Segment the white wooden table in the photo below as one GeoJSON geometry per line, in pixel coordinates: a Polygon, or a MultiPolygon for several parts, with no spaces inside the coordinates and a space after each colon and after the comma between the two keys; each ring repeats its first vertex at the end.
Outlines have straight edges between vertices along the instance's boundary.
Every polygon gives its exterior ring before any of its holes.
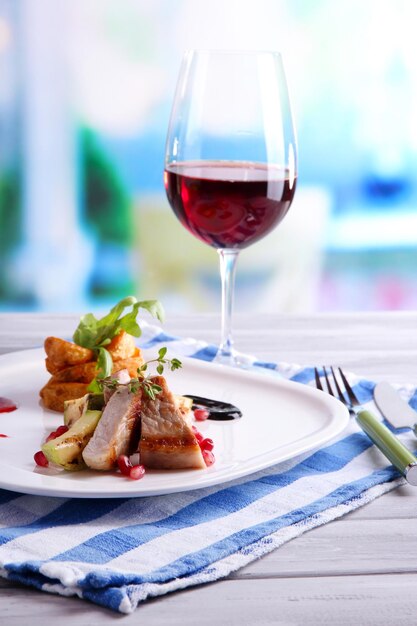
{"type": "MultiPolygon", "coordinates": [[[[333,626],[356,625],[404,626],[417,624],[417,488],[403,486],[345,517],[309,532],[222,581],[155,599],[141,605],[133,615],[122,617],[78,599],[58,597],[15,585],[0,579],[0,625],[14,626],[18,624],[42,625],[46,623],[83,626],[103,625],[121,620],[126,624],[199,626],[295,625],[333,626]]],[[[417,313],[370,313],[366,314],[329,314],[313,316],[288,316],[266,315],[257,320],[249,316],[235,317],[235,339],[238,348],[266,360],[281,360],[303,364],[338,364],[370,379],[417,383],[417,313]]],[[[0,353],[41,346],[45,335],[70,336],[78,317],[22,314],[0,314],[0,353]]],[[[183,316],[170,318],[164,328],[169,333],[217,342],[219,319],[215,316],[183,316]]]]}

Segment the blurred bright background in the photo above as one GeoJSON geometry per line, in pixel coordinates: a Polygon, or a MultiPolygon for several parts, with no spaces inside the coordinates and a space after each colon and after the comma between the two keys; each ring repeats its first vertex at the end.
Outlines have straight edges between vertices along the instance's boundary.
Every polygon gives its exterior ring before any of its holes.
{"type": "Polygon", "coordinates": [[[187,0],[0,0],[0,310],[82,311],[103,306],[131,293],[144,298],[159,298],[170,312],[218,311],[220,295],[217,253],[187,233],[170,211],[163,187],[164,147],[172,98],[183,51],[189,48],[246,49],[278,49],[283,53],[298,133],[299,153],[299,184],[291,211],[276,231],[241,254],[237,270],[237,310],[299,312],[340,310],[417,309],[417,63],[415,46],[416,0],[187,0]]]}

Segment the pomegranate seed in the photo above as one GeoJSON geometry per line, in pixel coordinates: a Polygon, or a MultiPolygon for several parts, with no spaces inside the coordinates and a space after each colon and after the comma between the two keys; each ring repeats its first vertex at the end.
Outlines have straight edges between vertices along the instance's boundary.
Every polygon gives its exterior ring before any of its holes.
{"type": "Polygon", "coordinates": [[[132,469],[132,465],[129,459],[126,455],[120,455],[117,460],[118,466],[121,473],[127,476],[131,475],[130,474],[130,470],[132,469]]]}
{"type": "Polygon", "coordinates": [[[47,467],[49,463],[45,455],[42,451],[39,451],[34,454],[34,459],[37,465],[43,467],[47,467]]]}
{"type": "Polygon", "coordinates": [[[207,467],[209,467],[214,464],[215,460],[215,458],[212,452],[208,450],[204,450],[203,448],[202,453],[203,457],[207,467]]]}
{"type": "Polygon", "coordinates": [[[62,435],[68,431],[69,427],[65,425],[60,425],[56,430],[51,432],[46,439],[46,443],[62,435]]]}
{"type": "Polygon", "coordinates": [[[56,431],[52,431],[48,436],[45,441],[45,442],[49,442],[51,440],[56,438],[57,436],[56,431]]]}
{"type": "Polygon", "coordinates": [[[195,426],[192,426],[192,429],[195,436],[199,444],[203,441],[204,437],[198,430],[195,426]]]}
{"type": "Polygon", "coordinates": [[[197,421],[205,421],[209,416],[209,412],[205,409],[195,409],[194,412],[194,416],[197,421]]]}
{"type": "Polygon", "coordinates": [[[145,467],[142,465],[134,465],[130,470],[129,475],[131,479],[136,480],[142,479],[145,473],[145,467]]]}
{"type": "Polygon", "coordinates": [[[200,445],[202,450],[211,451],[212,451],[214,447],[214,443],[212,439],[210,438],[206,438],[202,440],[200,445]]]}
{"type": "Polygon", "coordinates": [[[70,428],[66,425],[60,425],[55,432],[56,433],[56,437],[58,437],[62,435],[68,431],[69,429],[70,428]]]}

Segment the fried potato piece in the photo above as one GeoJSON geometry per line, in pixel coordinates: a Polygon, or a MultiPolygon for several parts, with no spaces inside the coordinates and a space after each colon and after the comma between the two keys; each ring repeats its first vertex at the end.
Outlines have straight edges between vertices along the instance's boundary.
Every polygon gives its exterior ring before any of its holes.
{"type": "MultiPolygon", "coordinates": [[[[58,372],[51,377],[50,382],[52,384],[62,383],[77,382],[89,384],[96,375],[96,361],[92,361],[87,363],[67,368],[58,372]]],[[[113,360],[112,373],[126,368],[131,376],[136,376],[138,367],[143,364],[143,357],[140,355],[126,359],[113,360]]]]}
{"type": "Polygon", "coordinates": [[[114,337],[110,343],[106,348],[111,355],[114,361],[121,359],[126,359],[134,356],[137,349],[135,343],[134,337],[123,330],[118,334],[114,337]]]}
{"type": "Polygon", "coordinates": [[[48,372],[53,375],[54,374],[61,370],[60,369],[48,356],[45,360],[45,365],[48,372]]]}
{"type": "MultiPolygon", "coordinates": [[[[91,362],[63,370],[52,376],[46,385],[41,389],[40,394],[45,408],[60,412],[64,412],[64,401],[81,397],[87,393],[89,384],[96,374],[96,362],[91,362]],[[82,381],[73,378],[77,374],[82,376],[82,381]]],[[[112,371],[115,372],[123,369],[127,369],[131,377],[137,376],[137,368],[143,364],[143,359],[140,353],[138,356],[114,361],[112,371]]]]}
{"type": "Polygon", "coordinates": [[[57,371],[69,367],[91,361],[94,359],[94,354],[92,350],[79,346],[74,343],[66,341],[62,339],[50,336],[45,339],[44,346],[48,361],[47,368],[49,372],[48,366],[57,371]]]}
{"type": "MultiPolygon", "coordinates": [[[[45,351],[47,355],[46,364],[47,369],[50,373],[54,374],[63,369],[73,366],[87,363],[94,360],[95,356],[93,351],[56,337],[48,337],[44,343],[45,351]]],[[[113,338],[107,348],[114,361],[129,358],[137,355],[137,349],[135,343],[134,337],[122,330],[117,336],[113,338]]]]}
{"type": "Polygon", "coordinates": [[[45,408],[56,411],[63,412],[64,410],[64,401],[79,398],[86,394],[88,385],[76,382],[52,384],[49,382],[41,389],[40,394],[45,408]]]}
{"type": "MultiPolygon", "coordinates": [[[[81,347],[73,343],[54,337],[48,337],[45,341],[45,349],[47,356],[45,360],[46,368],[52,375],[48,382],[40,391],[40,395],[46,408],[57,411],[64,411],[64,401],[78,398],[87,393],[87,388],[97,373],[96,367],[97,363],[93,351],[81,347]]],[[[137,368],[142,365],[144,361],[140,349],[136,347],[134,338],[123,330],[119,335],[115,337],[107,347],[113,359],[112,373],[126,368],[132,378],[137,376],[137,368]]]]}
{"type": "Polygon", "coordinates": [[[140,349],[135,349],[138,353],[137,355],[129,358],[124,359],[120,359],[113,362],[113,366],[112,371],[114,373],[123,369],[128,369],[129,374],[132,378],[138,376],[137,370],[144,362],[140,349]]]}
{"type": "Polygon", "coordinates": [[[62,383],[77,382],[85,384],[89,384],[96,374],[96,361],[90,361],[90,362],[69,367],[66,368],[59,371],[51,377],[50,382],[52,384],[62,383]]]}

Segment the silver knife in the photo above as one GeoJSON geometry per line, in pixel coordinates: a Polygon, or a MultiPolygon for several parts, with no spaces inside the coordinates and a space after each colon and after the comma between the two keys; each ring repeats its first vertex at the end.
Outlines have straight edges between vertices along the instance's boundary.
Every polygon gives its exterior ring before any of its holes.
{"type": "Polygon", "coordinates": [[[407,402],[403,400],[395,388],[387,382],[381,382],[376,384],[374,391],[374,399],[378,408],[386,420],[395,428],[404,428],[406,427],[414,429],[415,435],[417,428],[417,412],[413,410],[407,402]]]}

